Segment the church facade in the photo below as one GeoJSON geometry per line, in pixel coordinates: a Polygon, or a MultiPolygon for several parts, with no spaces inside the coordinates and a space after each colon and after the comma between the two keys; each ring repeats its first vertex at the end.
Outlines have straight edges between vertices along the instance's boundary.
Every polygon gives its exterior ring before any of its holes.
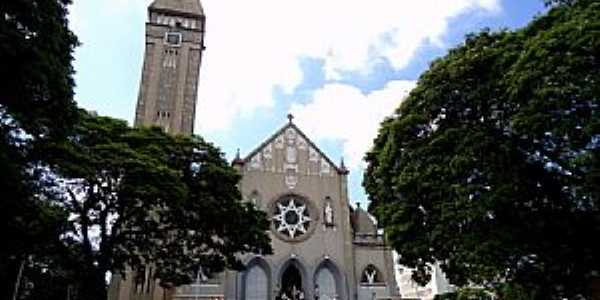
{"type": "Polygon", "coordinates": [[[397,298],[398,292],[394,274],[392,255],[370,216],[359,206],[353,209],[349,204],[347,185],[348,172],[343,164],[336,165],[293,123],[291,117],[289,121],[244,158],[236,158],[232,164],[243,174],[240,186],[244,201],[249,201],[265,212],[271,221],[270,233],[274,255],[248,255],[242,258],[247,270],[240,272],[229,271],[210,279],[200,280],[196,284],[178,288],[175,297],[179,299],[211,299],[215,297],[222,299],[357,299],[364,300],[397,298]]]}
{"type": "MultiPolygon", "coordinates": [[[[129,271],[124,279],[116,274],[110,282],[109,300],[157,300],[178,299],[211,300],[215,299],[250,300],[292,299],[351,300],[399,299],[399,292],[396,283],[391,249],[387,246],[372,217],[359,206],[352,208],[348,194],[348,171],[342,162],[338,165],[325,155],[300,129],[289,115],[288,122],[243,158],[238,155],[232,164],[243,175],[239,187],[244,201],[249,201],[266,212],[271,224],[269,232],[274,253],[270,255],[246,255],[240,258],[246,267],[244,271],[228,271],[208,277],[199,272],[195,283],[164,291],[152,277],[152,267],[146,268],[143,273],[129,271]]],[[[146,49],[135,121],[136,126],[156,125],[173,134],[193,134],[199,70],[204,43],[205,16],[199,0],[155,0],[149,7],[149,19],[146,25],[146,49]]]]}

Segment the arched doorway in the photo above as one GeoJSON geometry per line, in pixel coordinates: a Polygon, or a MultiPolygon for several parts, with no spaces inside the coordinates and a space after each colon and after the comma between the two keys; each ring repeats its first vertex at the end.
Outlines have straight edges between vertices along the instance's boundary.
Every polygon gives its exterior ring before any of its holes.
{"type": "Polygon", "coordinates": [[[305,293],[303,285],[302,275],[300,271],[294,264],[290,264],[283,272],[281,278],[281,287],[279,292],[278,299],[287,300],[285,299],[294,300],[305,299],[305,293]]]}
{"type": "Polygon", "coordinates": [[[245,284],[244,289],[245,295],[244,300],[264,300],[269,298],[269,285],[268,278],[267,274],[265,270],[262,266],[258,264],[253,264],[250,268],[246,270],[245,279],[245,284]]]}
{"type": "Polygon", "coordinates": [[[315,277],[315,293],[319,300],[324,300],[339,299],[335,277],[332,271],[327,267],[321,267],[318,271],[315,277]]]}
{"type": "Polygon", "coordinates": [[[314,295],[315,299],[324,300],[329,300],[348,299],[345,289],[344,282],[344,278],[334,261],[333,261],[326,257],[317,267],[313,277],[314,283],[314,295]]]}

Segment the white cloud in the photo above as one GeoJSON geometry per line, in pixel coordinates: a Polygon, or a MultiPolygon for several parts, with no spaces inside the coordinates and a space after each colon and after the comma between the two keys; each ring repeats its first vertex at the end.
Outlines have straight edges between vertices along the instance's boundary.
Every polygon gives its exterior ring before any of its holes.
{"type": "Polygon", "coordinates": [[[368,72],[375,63],[387,59],[395,69],[399,69],[407,65],[420,45],[427,41],[442,45],[442,37],[447,30],[449,19],[473,10],[493,13],[500,11],[499,0],[429,0],[411,1],[389,0],[305,0],[301,1],[283,0],[257,0],[253,1],[225,0],[203,0],[207,21],[206,49],[201,73],[198,119],[201,133],[228,129],[235,117],[251,115],[258,107],[268,108],[273,106],[272,89],[278,85],[290,92],[302,81],[302,73],[298,62],[300,57],[323,58],[328,79],[339,79],[341,71],[368,72]]]}
{"type": "Polygon", "coordinates": [[[310,136],[318,140],[330,139],[342,142],[343,152],[349,167],[356,169],[362,167],[362,158],[366,151],[371,147],[373,139],[376,137],[380,122],[394,111],[415,85],[415,81],[391,81],[384,88],[365,95],[355,87],[343,84],[329,84],[316,92],[312,101],[307,104],[294,104],[290,110],[295,117],[295,122],[310,136]]]}
{"type": "MultiPolygon", "coordinates": [[[[258,108],[271,108],[274,104],[272,90],[277,85],[290,94],[302,80],[303,76],[299,63],[301,57],[310,57],[324,60],[326,76],[330,80],[339,79],[344,72],[361,72],[367,75],[376,63],[386,60],[397,70],[407,65],[420,46],[427,41],[443,47],[443,36],[448,30],[448,22],[452,18],[468,12],[497,13],[500,9],[499,0],[421,0],[417,1],[395,0],[253,0],[201,0],[207,15],[206,49],[200,74],[197,126],[202,135],[230,129],[234,120],[241,116],[251,116],[258,108]]],[[[90,15],[110,21],[111,17],[127,17],[140,26],[150,0],[105,0],[101,1],[75,1],[71,10],[71,22],[78,33],[90,26],[90,15]]]]}
{"type": "MultiPolygon", "coordinates": [[[[145,17],[147,7],[153,0],[103,0],[101,1],[74,1],[69,7],[69,13],[68,17],[70,24],[70,28],[77,34],[79,38],[97,39],[97,36],[90,36],[88,33],[93,27],[103,23],[111,22],[113,18],[128,18],[129,20],[136,21],[138,17],[145,17]]],[[[85,39],[83,42],[86,43],[85,39]]]]}

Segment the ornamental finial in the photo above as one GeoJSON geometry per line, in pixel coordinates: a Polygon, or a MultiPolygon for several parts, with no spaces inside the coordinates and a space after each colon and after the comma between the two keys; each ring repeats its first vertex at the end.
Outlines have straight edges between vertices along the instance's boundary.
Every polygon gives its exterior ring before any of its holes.
{"type": "Polygon", "coordinates": [[[236,154],[236,155],[232,163],[234,165],[243,165],[244,163],[244,162],[241,157],[240,154],[240,150],[238,147],[236,154]]]}
{"type": "Polygon", "coordinates": [[[287,116],[289,123],[292,123],[293,122],[294,116],[290,113],[289,112],[287,116]]]}
{"type": "Polygon", "coordinates": [[[349,174],[349,170],[348,169],[345,165],[344,159],[345,158],[341,157],[340,167],[339,170],[340,174],[345,175],[349,174]]]}

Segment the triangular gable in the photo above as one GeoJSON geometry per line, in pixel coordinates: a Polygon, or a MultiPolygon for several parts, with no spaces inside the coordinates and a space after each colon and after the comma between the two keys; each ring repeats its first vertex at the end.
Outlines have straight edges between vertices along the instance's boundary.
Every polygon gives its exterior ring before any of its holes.
{"type": "Polygon", "coordinates": [[[286,136],[291,128],[297,136],[296,143],[297,147],[302,150],[306,147],[306,150],[310,152],[309,156],[312,160],[318,158],[323,164],[326,163],[330,169],[340,174],[344,174],[347,173],[347,169],[338,167],[324,152],[320,150],[312,140],[308,138],[304,132],[297,127],[294,123],[290,121],[267,139],[245,157],[242,161],[245,165],[251,163],[254,158],[263,153],[267,153],[273,150],[268,147],[286,147],[286,136]]]}

